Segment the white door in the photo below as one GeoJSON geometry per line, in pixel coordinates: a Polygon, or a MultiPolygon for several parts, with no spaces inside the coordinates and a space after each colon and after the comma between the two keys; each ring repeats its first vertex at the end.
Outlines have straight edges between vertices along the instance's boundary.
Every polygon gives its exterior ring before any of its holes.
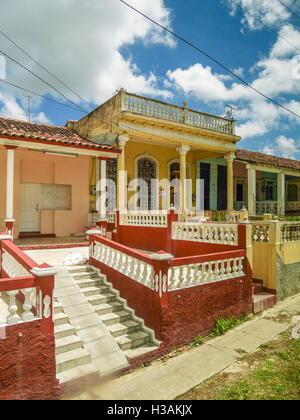
{"type": "Polygon", "coordinates": [[[39,204],[40,184],[25,184],[21,184],[21,200],[20,223],[20,232],[40,232],[40,215],[39,204]]]}

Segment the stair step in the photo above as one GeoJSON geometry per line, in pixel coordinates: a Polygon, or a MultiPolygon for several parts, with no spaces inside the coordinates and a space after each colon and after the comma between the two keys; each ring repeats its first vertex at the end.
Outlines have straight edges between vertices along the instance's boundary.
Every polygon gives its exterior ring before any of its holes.
{"type": "Polygon", "coordinates": [[[150,339],[150,335],[142,331],[140,331],[133,333],[124,335],[116,338],[116,340],[120,348],[124,351],[129,349],[133,349],[135,348],[143,345],[149,343],[150,339]]]}
{"type": "Polygon", "coordinates": [[[54,313],[59,313],[63,311],[63,309],[62,305],[58,302],[54,302],[53,309],[54,307],[54,313]]]}
{"type": "Polygon", "coordinates": [[[73,268],[69,268],[67,269],[69,273],[73,275],[74,274],[85,272],[89,272],[92,273],[95,271],[90,266],[84,265],[82,266],[78,266],[73,268]]]}
{"type": "Polygon", "coordinates": [[[88,279],[78,280],[76,282],[81,289],[89,288],[94,287],[98,287],[96,288],[103,287],[104,287],[103,282],[101,279],[97,278],[93,279],[92,278],[88,279]]]}
{"type": "Polygon", "coordinates": [[[82,341],[79,337],[75,335],[71,335],[71,336],[64,337],[56,340],[55,343],[55,347],[56,355],[63,353],[83,347],[82,341]]]}
{"type": "Polygon", "coordinates": [[[253,292],[253,294],[258,294],[263,292],[263,285],[259,283],[253,283],[253,288],[252,286],[253,292]]]}
{"type": "MultiPolygon", "coordinates": [[[[72,277],[76,280],[77,280],[92,279],[90,278],[96,279],[98,278],[97,273],[92,271],[87,271],[89,272],[72,273],[72,277]]],[[[98,280],[102,280],[102,277],[101,279],[98,280]]]]}
{"type": "Polygon", "coordinates": [[[115,301],[117,302],[106,303],[94,306],[94,310],[100,315],[102,315],[113,312],[117,312],[123,309],[123,304],[119,302],[115,301]]]}
{"type": "Polygon", "coordinates": [[[277,303],[277,296],[273,294],[272,294],[264,292],[256,294],[255,294],[252,299],[253,299],[253,311],[254,313],[258,313],[270,308],[276,305],[277,303]]]}
{"type": "Polygon", "coordinates": [[[66,370],[75,368],[91,362],[91,356],[85,349],[81,348],[79,349],[71,350],[71,351],[57,355],[56,358],[56,373],[60,373],[66,370]]]}
{"type": "Polygon", "coordinates": [[[65,313],[61,312],[57,313],[54,313],[53,317],[54,323],[55,327],[56,326],[68,323],[69,319],[67,315],[65,313]]]}
{"type": "Polygon", "coordinates": [[[113,312],[101,315],[100,316],[100,317],[104,324],[108,326],[111,325],[118,323],[121,323],[125,321],[129,321],[130,320],[132,316],[129,312],[124,311],[121,311],[117,312],[113,312]]]}
{"type": "Polygon", "coordinates": [[[122,323],[118,323],[111,325],[108,326],[108,328],[111,333],[114,337],[118,337],[138,331],[140,327],[140,324],[134,321],[130,320],[131,321],[126,321],[122,323]]]}
{"type": "Polygon", "coordinates": [[[72,325],[68,323],[66,324],[59,325],[54,327],[55,338],[56,340],[75,334],[75,328],[71,326],[72,325]]]}
{"type": "MultiPolygon", "coordinates": [[[[61,384],[62,384],[73,381],[82,377],[84,382],[85,377],[89,377],[89,375],[95,375],[95,377],[99,378],[98,370],[95,368],[93,364],[89,363],[90,364],[85,364],[62,372],[57,374],[56,376],[60,383],[61,384]]],[[[86,383],[86,387],[90,385],[90,378],[87,378],[88,383],[86,383]]],[[[83,389],[85,384],[80,383],[82,389],[83,389]]]]}
{"type": "Polygon", "coordinates": [[[106,293],[102,294],[98,293],[97,294],[88,296],[88,300],[90,304],[94,306],[112,302],[116,300],[116,296],[112,293],[106,293]]]}
{"type": "Polygon", "coordinates": [[[90,287],[82,288],[82,290],[85,296],[90,296],[98,294],[102,294],[103,293],[108,292],[109,288],[108,286],[101,286],[97,287],[90,287]]]}
{"type": "Polygon", "coordinates": [[[133,359],[134,359],[143,355],[154,351],[159,349],[159,347],[149,342],[139,347],[135,348],[129,348],[129,349],[124,351],[125,355],[130,363],[133,359]]]}

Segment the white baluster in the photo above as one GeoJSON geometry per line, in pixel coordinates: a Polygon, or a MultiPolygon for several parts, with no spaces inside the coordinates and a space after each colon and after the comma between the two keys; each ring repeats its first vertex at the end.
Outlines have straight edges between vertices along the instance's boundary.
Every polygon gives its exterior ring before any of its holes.
{"type": "Polygon", "coordinates": [[[21,320],[20,316],[17,314],[18,308],[16,301],[16,296],[19,292],[19,290],[14,290],[16,291],[11,291],[7,292],[9,296],[10,300],[9,304],[8,309],[9,314],[7,318],[7,324],[11,325],[19,323],[21,320]]]}
{"type": "Polygon", "coordinates": [[[31,289],[22,289],[22,291],[25,296],[25,300],[23,306],[24,312],[22,315],[23,322],[24,321],[32,321],[30,320],[34,319],[34,315],[31,311],[32,307],[31,295],[34,289],[30,288],[31,289]]]}

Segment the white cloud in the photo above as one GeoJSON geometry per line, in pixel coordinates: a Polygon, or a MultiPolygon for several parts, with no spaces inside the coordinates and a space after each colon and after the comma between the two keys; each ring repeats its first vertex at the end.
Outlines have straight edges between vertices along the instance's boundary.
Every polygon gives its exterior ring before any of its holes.
{"type": "Polygon", "coordinates": [[[249,90],[241,84],[233,83],[231,87],[227,88],[224,82],[228,80],[228,75],[213,73],[210,66],[205,67],[198,63],[184,70],[184,69],[179,68],[174,71],[169,70],[167,73],[168,78],[173,82],[178,89],[182,89],[187,94],[192,93],[199,99],[205,101],[225,101],[230,100],[232,101],[248,97],[249,95],[249,90]]]}
{"type": "Polygon", "coordinates": [[[299,151],[299,147],[300,141],[296,141],[292,138],[288,138],[282,135],[276,139],[276,140],[274,144],[265,146],[263,150],[263,153],[280,156],[286,158],[295,159],[297,154],[299,151]]]}
{"type": "MultiPolygon", "coordinates": [[[[54,2],[50,0],[11,0],[1,5],[1,29],[5,32],[47,68],[75,90],[86,100],[98,105],[113,95],[116,90],[122,87],[130,91],[168,98],[172,95],[167,89],[160,89],[155,74],[143,74],[135,63],[121,54],[120,49],[126,45],[132,45],[138,40],[142,40],[146,48],[154,44],[161,44],[168,48],[172,48],[177,44],[171,38],[144,18],[129,9],[116,0],[66,0],[54,2]]],[[[41,82],[14,64],[7,60],[7,79],[41,94],[57,94],[41,82]]],[[[34,64],[8,41],[1,37],[1,48],[10,55],[23,63],[60,90],[74,102],[79,103],[78,98],[34,64]]],[[[164,6],[164,0],[131,0],[131,4],[165,25],[171,26],[171,11],[164,6]]],[[[2,113],[7,114],[8,98],[2,113]]],[[[22,110],[17,107],[16,112],[22,114],[22,110]]],[[[2,88],[2,92],[12,92],[2,88]]]]}
{"type": "Polygon", "coordinates": [[[274,45],[270,53],[270,57],[274,58],[275,57],[282,57],[299,54],[300,48],[300,31],[293,27],[293,26],[289,24],[285,25],[280,29],[279,34],[277,41],[274,45]]]}
{"type": "MultiPolygon", "coordinates": [[[[227,0],[228,5],[230,9],[230,15],[233,16],[242,8],[243,10],[243,16],[241,20],[242,25],[247,27],[251,30],[259,30],[265,25],[273,26],[288,21],[291,15],[289,11],[283,6],[279,2],[272,0],[234,0],[234,2],[227,0]],[[234,5],[235,2],[238,6],[234,5]]],[[[286,5],[290,5],[292,1],[288,0],[285,0],[286,5]]]]}

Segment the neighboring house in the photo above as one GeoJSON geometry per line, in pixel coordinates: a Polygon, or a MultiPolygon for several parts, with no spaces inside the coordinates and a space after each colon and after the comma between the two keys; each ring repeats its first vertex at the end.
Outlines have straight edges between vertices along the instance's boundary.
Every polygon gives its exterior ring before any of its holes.
{"type": "Polygon", "coordinates": [[[78,135],[67,128],[26,122],[10,119],[0,118],[0,230],[5,231],[5,223],[8,232],[14,229],[14,237],[25,234],[67,237],[75,233],[85,233],[88,224],[89,202],[88,198],[89,180],[89,163],[90,157],[101,157],[110,158],[118,155],[118,150],[113,147],[106,145],[96,144],[78,135]]]}
{"type": "Polygon", "coordinates": [[[234,165],[235,204],[235,209],[240,210],[244,205],[249,210],[249,214],[253,216],[268,213],[277,214],[282,217],[286,215],[300,215],[300,161],[272,156],[251,151],[236,149],[236,159],[234,165]]]}

